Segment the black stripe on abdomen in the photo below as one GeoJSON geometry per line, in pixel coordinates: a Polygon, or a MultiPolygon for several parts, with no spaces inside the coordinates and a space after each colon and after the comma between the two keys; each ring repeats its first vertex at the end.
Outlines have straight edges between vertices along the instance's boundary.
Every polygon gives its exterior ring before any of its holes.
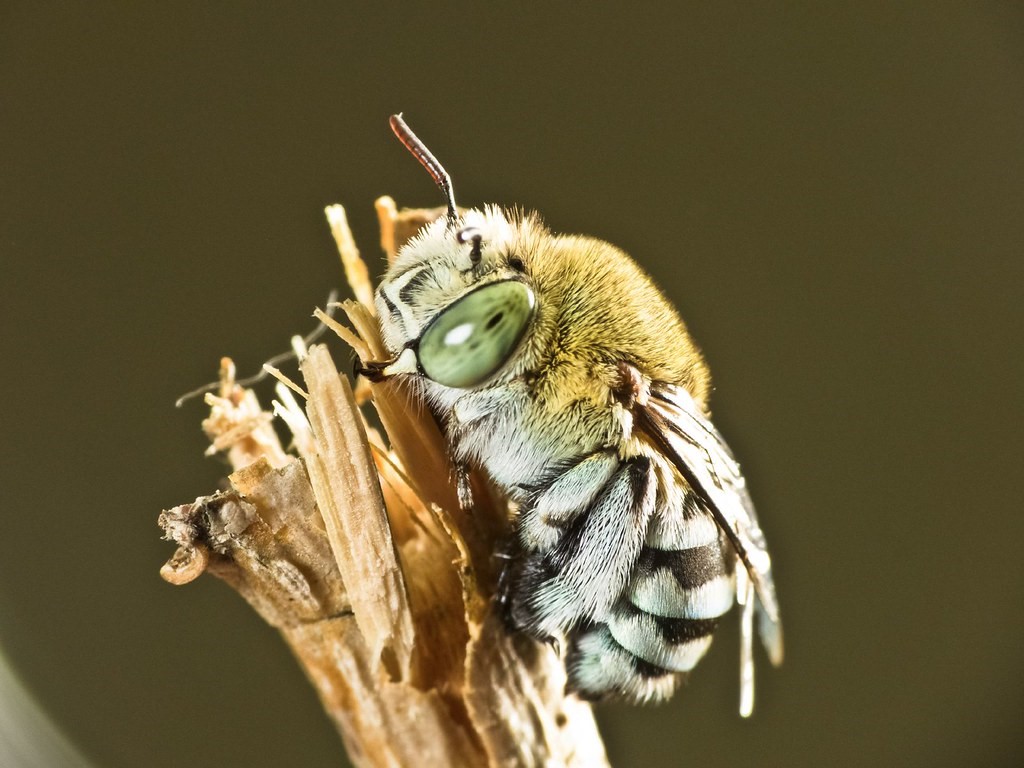
{"type": "Polygon", "coordinates": [[[727,575],[728,571],[719,541],[715,541],[706,545],[683,550],[671,551],[644,548],[638,564],[638,570],[644,574],[660,569],[668,569],[682,589],[694,589],[720,576],[727,575]]]}
{"type": "Polygon", "coordinates": [[[610,634],[620,646],[642,660],[670,672],[687,672],[695,666],[707,651],[711,641],[711,635],[717,625],[717,619],[668,618],[655,616],[639,609],[626,601],[618,605],[607,623],[610,634]]]}
{"type": "Polygon", "coordinates": [[[680,618],[669,618],[657,616],[652,616],[660,634],[666,643],[676,645],[705,637],[713,633],[719,622],[719,618],[702,619],[680,618]]]}

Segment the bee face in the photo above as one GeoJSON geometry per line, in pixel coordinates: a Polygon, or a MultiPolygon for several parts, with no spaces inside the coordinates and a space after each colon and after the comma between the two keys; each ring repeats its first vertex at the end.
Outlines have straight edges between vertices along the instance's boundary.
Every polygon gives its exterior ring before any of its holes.
{"type": "Polygon", "coordinates": [[[514,376],[530,360],[516,360],[523,339],[530,331],[536,308],[536,295],[518,250],[520,229],[502,211],[492,207],[484,211],[470,210],[460,217],[457,229],[448,221],[436,220],[405,246],[376,293],[376,304],[385,342],[397,354],[406,349],[415,356],[416,372],[442,386],[466,389],[514,376]]]}

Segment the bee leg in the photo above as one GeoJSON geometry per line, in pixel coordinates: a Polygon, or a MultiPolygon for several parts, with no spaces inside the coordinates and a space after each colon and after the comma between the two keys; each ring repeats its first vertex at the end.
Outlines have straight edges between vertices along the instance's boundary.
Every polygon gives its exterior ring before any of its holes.
{"type": "MultiPolygon", "coordinates": [[[[609,615],[628,585],[630,576],[640,557],[648,524],[656,503],[656,485],[651,458],[643,456],[615,461],[613,474],[599,486],[596,494],[589,494],[553,547],[545,552],[530,552],[523,558],[521,576],[517,581],[517,610],[521,612],[521,620],[536,637],[559,636],[588,620],[602,621],[609,615]]],[[[604,478],[607,473],[603,471],[592,478],[604,478]]]]}
{"type": "Polygon", "coordinates": [[[415,350],[411,346],[407,346],[397,357],[384,361],[369,361],[365,363],[357,357],[353,366],[353,372],[356,377],[362,376],[373,382],[379,382],[391,376],[401,373],[416,373],[418,369],[418,361],[415,350]]]}
{"type": "Polygon", "coordinates": [[[551,646],[557,655],[561,657],[561,643],[556,637],[531,631],[529,626],[522,622],[522,605],[516,602],[517,583],[521,576],[524,558],[530,559],[515,538],[510,538],[503,541],[494,552],[493,557],[503,561],[499,575],[494,597],[496,608],[500,613],[507,631],[514,633],[523,632],[534,640],[551,646]]]}
{"type": "Polygon", "coordinates": [[[393,361],[370,361],[364,364],[362,360],[357,356],[353,363],[353,377],[357,378],[361,376],[374,383],[379,382],[385,379],[384,369],[393,361]]]}
{"type": "Polygon", "coordinates": [[[455,469],[456,488],[459,506],[461,511],[470,515],[473,513],[474,501],[469,469],[468,465],[462,464],[458,464],[455,469]]]}
{"type": "Polygon", "coordinates": [[[493,600],[506,628],[510,632],[517,632],[520,628],[513,615],[513,598],[514,572],[517,567],[517,559],[518,547],[513,539],[506,539],[498,545],[492,556],[500,562],[498,579],[493,600]]]}

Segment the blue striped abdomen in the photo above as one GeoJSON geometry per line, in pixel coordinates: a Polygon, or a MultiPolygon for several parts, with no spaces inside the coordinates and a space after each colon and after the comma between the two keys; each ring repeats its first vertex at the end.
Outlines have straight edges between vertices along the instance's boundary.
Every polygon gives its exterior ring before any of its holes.
{"type": "Polygon", "coordinates": [[[511,571],[511,616],[515,624],[541,639],[554,639],[566,644],[569,687],[585,698],[619,697],[634,701],[651,701],[669,698],[683,677],[706,653],[719,617],[729,610],[734,600],[734,554],[709,513],[697,505],[676,474],[649,456],[622,459],[613,451],[601,451],[584,458],[530,491],[521,505],[516,525],[521,552],[511,571]]]}

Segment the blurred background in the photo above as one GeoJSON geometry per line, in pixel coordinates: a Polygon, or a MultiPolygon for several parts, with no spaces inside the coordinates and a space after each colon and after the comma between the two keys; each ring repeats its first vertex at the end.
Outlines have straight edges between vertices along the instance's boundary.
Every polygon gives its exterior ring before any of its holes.
{"type": "Polygon", "coordinates": [[[633,253],[676,302],[713,366],[715,417],[745,466],[772,547],[787,632],[787,664],[778,672],[759,664],[757,709],[749,722],[737,717],[737,621],[728,622],[682,695],[664,708],[602,707],[599,716],[616,766],[1015,766],[1024,764],[1024,585],[1020,556],[1024,286],[1024,10],[1016,3],[715,4],[542,6],[434,2],[426,5],[198,3],[80,4],[5,2],[0,13],[0,341],[3,457],[0,490],[0,647],[11,672],[1,675],[7,765],[79,765],[119,767],[340,765],[340,743],[284,645],[231,590],[211,577],[178,589],[161,582],[157,570],[172,551],[155,526],[158,511],[214,490],[226,467],[203,455],[200,401],[175,411],[176,396],[215,377],[220,355],[232,355],[244,375],[314,326],[309,314],[343,278],[321,209],[345,203],[366,257],[381,272],[372,201],[386,192],[405,205],[440,205],[439,193],[387,130],[387,115],[400,110],[451,172],[461,204],[518,204],[540,210],[554,230],[599,235],[633,253]]]}

